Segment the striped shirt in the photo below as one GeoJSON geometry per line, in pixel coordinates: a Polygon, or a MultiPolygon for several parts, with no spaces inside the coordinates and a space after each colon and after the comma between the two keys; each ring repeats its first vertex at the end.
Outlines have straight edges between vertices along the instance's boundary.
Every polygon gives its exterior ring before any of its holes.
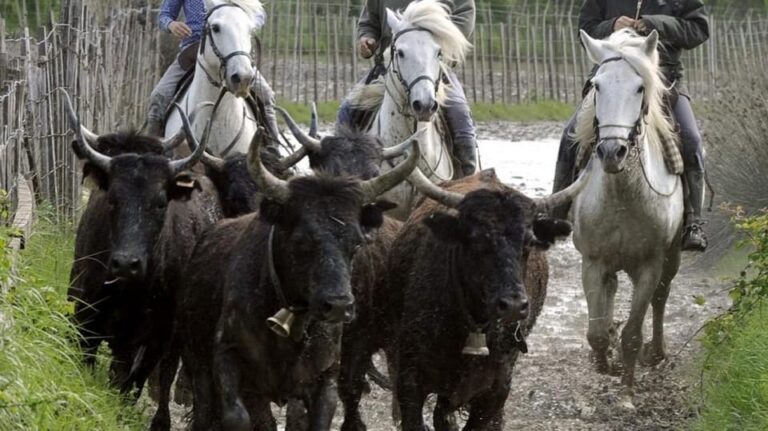
{"type": "Polygon", "coordinates": [[[183,39],[180,44],[181,50],[200,39],[203,32],[206,16],[206,12],[204,0],[164,0],[161,6],[158,22],[159,26],[163,31],[170,32],[169,25],[178,18],[183,6],[185,22],[192,32],[190,36],[183,39]]]}

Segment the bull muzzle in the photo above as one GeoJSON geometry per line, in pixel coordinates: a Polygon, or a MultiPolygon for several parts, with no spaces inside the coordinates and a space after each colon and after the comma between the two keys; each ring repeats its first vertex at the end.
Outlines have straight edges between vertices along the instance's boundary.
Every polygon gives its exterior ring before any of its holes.
{"type": "Polygon", "coordinates": [[[529,305],[527,297],[525,293],[524,287],[519,286],[510,294],[501,296],[497,298],[493,305],[495,309],[494,312],[499,320],[518,321],[526,319],[529,312],[529,305]]]}
{"type": "Polygon", "coordinates": [[[316,314],[324,321],[331,323],[347,323],[353,320],[355,312],[354,298],[350,295],[340,295],[323,299],[320,303],[316,314]]]}
{"type": "Polygon", "coordinates": [[[110,263],[110,270],[112,274],[116,279],[133,280],[140,280],[144,278],[147,268],[146,259],[144,259],[135,254],[129,253],[115,253],[111,256],[110,263]]]}

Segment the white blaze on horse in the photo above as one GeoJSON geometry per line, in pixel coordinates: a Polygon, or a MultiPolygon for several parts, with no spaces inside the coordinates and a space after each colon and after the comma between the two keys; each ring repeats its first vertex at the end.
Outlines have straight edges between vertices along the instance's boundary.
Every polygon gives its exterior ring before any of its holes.
{"type": "MultiPolygon", "coordinates": [[[[252,56],[252,34],[265,23],[266,15],[261,3],[256,0],[205,0],[207,16],[191,84],[179,102],[185,113],[190,117],[194,111],[196,119],[193,124],[195,136],[201,139],[214,105],[220,95],[220,91],[225,90],[211,125],[208,151],[220,156],[229,153],[247,153],[250,142],[258,127],[254,114],[245,99],[249,94],[250,86],[257,73],[252,56]]],[[[174,135],[182,125],[178,112],[172,111],[166,123],[165,136],[174,135]]]]}
{"type": "Polygon", "coordinates": [[[654,365],[665,357],[663,330],[664,310],[672,280],[679,269],[681,231],[683,220],[683,188],[680,177],[667,167],[664,154],[677,151],[673,125],[663,111],[663,98],[666,91],[658,65],[658,35],[655,30],[647,37],[641,37],[629,30],[616,32],[605,40],[594,40],[582,31],[581,38],[591,60],[599,66],[579,116],[575,139],[582,145],[596,144],[590,161],[582,175],[586,185],[573,203],[573,242],[582,255],[582,282],[589,309],[588,337],[599,372],[608,372],[609,331],[612,325],[618,271],[625,271],[633,282],[633,290],[630,314],[621,334],[622,382],[625,386],[620,397],[622,406],[632,409],[635,364],[639,355],[643,364],[654,365]],[[651,342],[643,347],[642,324],[650,303],[653,307],[653,333],[651,342]]]}
{"type": "MultiPolygon", "coordinates": [[[[427,129],[420,142],[422,160],[418,167],[433,181],[438,182],[453,179],[453,159],[436,126],[438,107],[446,101],[445,83],[443,82],[444,68],[461,63],[471,46],[460,30],[451,20],[450,12],[447,6],[435,0],[423,0],[410,3],[402,14],[387,10],[387,21],[393,35],[391,47],[385,55],[386,73],[373,83],[356,87],[348,99],[352,106],[367,110],[378,108],[378,113],[371,126],[370,133],[380,138],[385,147],[395,146],[408,138],[419,128],[427,129]]],[[[404,183],[383,196],[399,205],[394,215],[404,219],[409,212],[415,192],[410,185],[404,183]]],[[[386,161],[382,166],[382,172],[392,168],[386,161]]]]}

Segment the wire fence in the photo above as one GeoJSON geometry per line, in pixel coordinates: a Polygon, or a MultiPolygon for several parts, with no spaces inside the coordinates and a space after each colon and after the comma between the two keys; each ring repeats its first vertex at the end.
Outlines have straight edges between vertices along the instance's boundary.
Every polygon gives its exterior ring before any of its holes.
{"type": "MultiPolygon", "coordinates": [[[[100,133],[142,125],[149,93],[173,57],[175,41],[157,35],[156,10],[140,0],[63,0],[58,18],[48,10],[48,25],[10,35],[0,16],[0,189],[7,189],[14,201],[18,174],[30,178],[37,201],[50,201],[61,218],[73,218],[82,204],[78,167],[70,146],[69,129],[58,88],[69,90],[84,124],[100,133]]],[[[525,3],[516,9],[480,9],[472,41],[474,49],[458,72],[471,101],[508,104],[550,99],[576,104],[590,64],[578,42],[576,18],[580,2],[569,0],[525,3]]],[[[342,99],[371,66],[369,60],[360,60],[355,53],[357,15],[350,0],[329,4],[298,0],[269,1],[267,26],[259,33],[262,44],[260,67],[280,99],[304,103],[342,99]]],[[[765,56],[768,45],[768,17],[753,11],[739,12],[725,10],[711,15],[711,38],[701,47],[685,54],[687,81],[694,96],[711,99],[719,97],[719,82],[745,69],[764,74],[768,62],[765,56]]]]}

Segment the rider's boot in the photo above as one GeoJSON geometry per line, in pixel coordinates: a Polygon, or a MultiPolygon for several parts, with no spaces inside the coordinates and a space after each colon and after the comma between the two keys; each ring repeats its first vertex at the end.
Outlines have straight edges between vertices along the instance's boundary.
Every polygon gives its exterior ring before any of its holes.
{"type": "MultiPolygon", "coordinates": [[[[572,137],[575,128],[577,115],[574,114],[563,131],[559,148],[554,179],[553,189],[553,193],[563,190],[572,184],[575,178],[575,170],[577,151],[577,147],[572,137]]],[[[567,219],[571,204],[566,203],[552,209],[550,216],[561,219],[567,219]]]]}
{"type": "Polygon", "coordinates": [[[704,170],[689,169],[684,173],[688,191],[686,201],[685,217],[686,221],[683,234],[682,243],[682,250],[687,251],[703,251],[707,248],[708,242],[706,234],[702,227],[704,221],[701,216],[704,197],[704,170]]]}
{"type": "Polygon", "coordinates": [[[453,145],[454,155],[461,172],[456,173],[453,177],[460,178],[474,174],[476,172],[477,164],[477,146],[476,139],[464,137],[458,139],[454,137],[453,145]]]}
{"type": "Polygon", "coordinates": [[[145,129],[144,128],[144,133],[150,136],[153,136],[161,138],[164,137],[164,128],[163,122],[148,117],[145,129]]]}

